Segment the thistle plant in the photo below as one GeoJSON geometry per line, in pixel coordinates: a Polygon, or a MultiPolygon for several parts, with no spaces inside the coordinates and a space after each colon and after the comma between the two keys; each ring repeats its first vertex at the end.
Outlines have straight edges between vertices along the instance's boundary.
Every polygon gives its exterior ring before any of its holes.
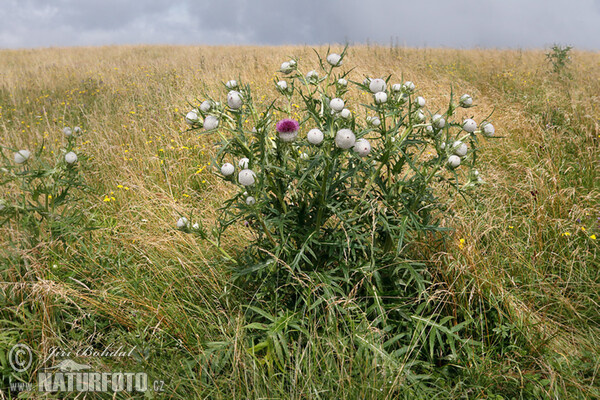
{"type": "Polygon", "coordinates": [[[547,61],[551,64],[553,72],[560,76],[563,75],[567,77],[571,77],[570,76],[567,71],[567,68],[571,61],[570,51],[572,50],[572,46],[563,46],[558,44],[554,44],[551,48],[546,54],[547,61]]]}
{"type": "Polygon", "coordinates": [[[15,229],[21,236],[20,241],[23,248],[31,248],[44,239],[67,241],[74,238],[87,228],[86,221],[87,216],[79,204],[81,198],[77,195],[89,190],[83,180],[79,164],[86,162],[87,158],[76,150],[77,139],[83,133],[79,127],[65,127],[62,132],[66,139],[66,144],[55,156],[49,155],[43,142],[34,154],[25,148],[21,150],[0,146],[3,163],[0,176],[0,184],[8,195],[0,201],[0,227],[8,225],[15,229]]]}
{"type": "Polygon", "coordinates": [[[243,223],[249,228],[248,245],[235,256],[234,276],[236,284],[250,291],[254,303],[260,303],[264,309],[255,314],[259,319],[268,311],[306,313],[327,294],[353,299],[374,325],[390,332],[415,325],[407,316],[425,312],[423,307],[399,311],[410,300],[422,299],[427,290],[424,265],[413,262],[413,244],[443,230],[439,223],[446,209],[448,194],[465,193],[482,183],[476,167],[479,138],[494,136],[494,126],[485,119],[478,123],[473,119],[455,120],[456,109],[473,107],[473,98],[464,94],[457,103],[451,93],[449,105],[443,110],[431,110],[413,82],[390,83],[392,77],[368,77],[361,82],[352,80],[349,70],[343,69],[347,52],[346,48],[341,54],[328,54],[325,59],[319,58],[318,68],[304,71],[298,59],[283,62],[273,86],[281,97],[266,104],[256,104],[251,87],[238,80],[235,87],[224,85],[227,101],[210,97],[186,117],[193,129],[202,130],[217,141],[218,151],[214,159],[215,173],[234,189],[234,193],[222,206],[213,241],[217,244],[228,227],[243,223]],[[370,101],[362,105],[352,100],[352,90],[370,93],[370,101]],[[302,104],[292,112],[292,104],[302,104]]]}

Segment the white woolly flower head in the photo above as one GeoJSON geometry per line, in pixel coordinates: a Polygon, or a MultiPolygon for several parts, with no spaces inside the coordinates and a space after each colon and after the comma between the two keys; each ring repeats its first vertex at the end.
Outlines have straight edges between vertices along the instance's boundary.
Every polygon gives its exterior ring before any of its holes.
{"type": "Polygon", "coordinates": [[[415,84],[411,81],[407,81],[403,84],[403,88],[405,92],[410,93],[414,91],[415,89],[415,84]]]}
{"type": "Polygon", "coordinates": [[[372,93],[376,93],[383,92],[386,90],[386,83],[383,79],[377,78],[375,79],[370,80],[369,85],[369,89],[370,89],[372,93]]]}
{"type": "Polygon", "coordinates": [[[286,61],[287,62],[283,62],[280,67],[280,71],[285,74],[288,74],[292,72],[294,68],[295,67],[291,65],[290,62],[286,61]]]}
{"type": "Polygon", "coordinates": [[[63,130],[64,135],[68,137],[72,136],[73,132],[71,128],[69,127],[64,127],[63,130]]]}
{"type": "Polygon", "coordinates": [[[308,142],[314,145],[318,145],[323,142],[323,140],[324,136],[322,131],[316,128],[310,130],[307,134],[307,138],[308,142]]]}
{"type": "Polygon", "coordinates": [[[441,114],[434,114],[432,118],[432,125],[437,129],[442,129],[445,125],[445,120],[441,114]]]}
{"type": "Polygon", "coordinates": [[[242,107],[242,97],[240,92],[236,91],[230,91],[227,96],[227,102],[230,108],[236,110],[242,107]]]}
{"type": "Polygon", "coordinates": [[[330,108],[334,111],[339,112],[343,109],[345,104],[343,100],[339,98],[335,98],[331,100],[329,104],[330,108]]]}
{"type": "Polygon", "coordinates": [[[200,108],[200,110],[204,112],[208,112],[211,108],[211,103],[207,100],[206,100],[202,102],[199,108],[200,108]]]}
{"type": "Polygon", "coordinates": [[[472,106],[473,104],[473,100],[471,96],[467,94],[463,94],[460,98],[459,103],[461,107],[468,108],[472,106]]]}
{"type": "Polygon", "coordinates": [[[206,130],[212,130],[217,128],[219,124],[219,121],[217,117],[212,115],[208,115],[204,120],[204,121],[203,125],[206,130]]]}
{"type": "Polygon", "coordinates": [[[380,119],[378,117],[368,116],[366,120],[368,121],[366,122],[372,125],[378,127],[381,123],[380,119]]]}
{"type": "Polygon", "coordinates": [[[459,157],[456,155],[451,155],[448,159],[447,163],[449,167],[454,168],[458,167],[460,165],[461,161],[460,157],[459,157]]]}
{"type": "Polygon", "coordinates": [[[221,173],[225,176],[229,176],[233,174],[235,169],[235,167],[230,163],[224,163],[221,167],[221,173]]]}
{"type": "Polygon", "coordinates": [[[402,91],[402,85],[398,83],[394,84],[393,84],[391,88],[393,92],[395,92],[397,93],[402,91]]]}
{"type": "Polygon", "coordinates": [[[487,137],[493,137],[495,134],[495,130],[494,126],[490,123],[488,122],[484,122],[481,127],[483,135],[487,137]]]}
{"type": "Polygon", "coordinates": [[[345,119],[347,119],[351,117],[351,111],[348,109],[345,108],[340,111],[340,116],[345,119]]]}
{"type": "Polygon", "coordinates": [[[363,138],[361,138],[356,141],[353,147],[355,152],[361,157],[365,157],[369,155],[371,151],[371,146],[368,140],[363,138]]]}
{"type": "Polygon", "coordinates": [[[238,84],[236,80],[230,80],[226,83],[226,87],[230,89],[234,89],[234,88],[238,87],[238,84]]]}
{"type": "Polygon", "coordinates": [[[415,99],[415,101],[416,105],[421,108],[425,107],[426,103],[426,101],[423,97],[419,96],[415,99]]]}
{"type": "Polygon", "coordinates": [[[463,121],[463,125],[462,126],[465,131],[469,133],[474,133],[477,128],[477,123],[472,119],[467,119],[463,121]]]}
{"type": "Polygon", "coordinates": [[[77,155],[73,152],[72,151],[65,154],[65,162],[70,165],[75,163],[78,159],[77,155]]]}
{"type": "Polygon", "coordinates": [[[454,154],[460,157],[465,157],[468,151],[468,147],[467,144],[462,142],[463,141],[457,141],[455,142],[454,142],[452,147],[454,154]]]}
{"type": "Polygon", "coordinates": [[[332,53],[328,55],[326,59],[329,64],[335,67],[341,66],[342,64],[341,56],[340,55],[335,53],[332,53]]]}
{"type": "Polygon", "coordinates": [[[79,134],[83,131],[82,130],[79,126],[75,126],[73,129],[73,131],[75,134],[79,134]]]}
{"type": "Polygon", "coordinates": [[[250,206],[254,205],[256,203],[256,199],[252,196],[248,196],[246,199],[246,204],[250,206]]]}
{"type": "Polygon", "coordinates": [[[356,139],[354,133],[349,129],[341,129],[336,133],[335,142],[337,146],[342,149],[348,149],[354,146],[356,139]]]}
{"type": "Polygon", "coordinates": [[[374,99],[377,104],[383,104],[387,102],[388,97],[386,92],[381,91],[374,94],[374,99]]]}
{"type": "Polygon", "coordinates": [[[198,115],[196,111],[195,110],[191,110],[193,111],[188,112],[185,118],[186,123],[187,123],[190,125],[196,124],[198,121],[198,115]]]}
{"type": "Polygon", "coordinates": [[[248,169],[244,169],[238,173],[238,179],[239,183],[245,186],[250,186],[254,184],[255,182],[256,175],[252,170],[248,169]]]}
{"type": "Polygon", "coordinates": [[[348,83],[346,79],[345,79],[342,78],[337,81],[338,85],[342,87],[346,87],[348,83]]]}
{"type": "Polygon", "coordinates": [[[317,71],[313,70],[312,70],[308,72],[306,76],[306,80],[312,83],[315,83],[319,78],[317,71]]]}
{"type": "Polygon", "coordinates": [[[184,217],[180,217],[182,218],[179,218],[176,224],[177,228],[182,230],[187,228],[189,223],[188,219],[184,217]]]}
{"type": "Polygon", "coordinates": [[[243,169],[247,169],[249,165],[249,159],[245,157],[243,158],[241,158],[238,163],[238,166],[243,169]]]}
{"type": "Polygon", "coordinates": [[[27,150],[20,150],[14,153],[14,162],[17,164],[22,164],[29,160],[31,153],[27,150]]]}
{"type": "Polygon", "coordinates": [[[420,109],[415,115],[415,117],[417,121],[421,122],[425,121],[425,115],[420,109]]]}
{"type": "Polygon", "coordinates": [[[280,91],[284,92],[288,89],[288,85],[286,81],[284,80],[282,80],[277,82],[277,86],[280,91]]]}

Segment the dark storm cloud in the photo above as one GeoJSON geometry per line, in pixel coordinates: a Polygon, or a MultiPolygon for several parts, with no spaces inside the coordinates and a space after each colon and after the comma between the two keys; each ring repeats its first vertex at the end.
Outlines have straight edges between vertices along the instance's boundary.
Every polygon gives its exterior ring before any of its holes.
{"type": "Polygon", "coordinates": [[[270,44],[374,43],[388,44],[392,41],[411,46],[486,47],[544,47],[554,43],[572,44],[579,48],[600,49],[600,0],[533,0],[529,1],[515,0],[494,1],[490,0],[426,0],[416,1],[372,0],[368,2],[353,0],[308,0],[304,1],[252,0],[211,1],[203,0],[141,0],[137,2],[122,0],[3,0],[0,9],[0,47],[8,48],[50,46],[94,45],[129,43],[218,44],[270,44]]]}

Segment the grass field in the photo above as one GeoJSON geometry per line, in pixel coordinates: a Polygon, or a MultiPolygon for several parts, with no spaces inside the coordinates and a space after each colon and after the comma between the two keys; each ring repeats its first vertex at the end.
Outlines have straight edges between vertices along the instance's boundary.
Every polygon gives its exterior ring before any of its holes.
{"type": "MultiPolygon", "coordinates": [[[[454,199],[453,211],[442,223],[453,230],[444,246],[428,260],[434,279],[430,296],[448,309],[471,316],[475,324],[463,334],[482,343],[451,369],[444,365],[409,379],[402,373],[412,360],[395,361],[381,370],[386,358],[336,336],[336,328],[314,334],[303,354],[290,354],[283,370],[271,371],[249,353],[242,298],[229,283],[229,268],[216,248],[199,237],[175,230],[178,217],[192,214],[210,226],[229,191],[207,166],[214,152],[213,137],[187,131],[183,115],[207,93],[222,93],[221,83],[233,78],[252,84],[257,99],[273,98],[275,70],[291,56],[298,57],[303,70],[313,69],[317,58],[309,47],[120,47],[20,50],[0,50],[0,145],[15,149],[44,147],[48,158],[63,145],[63,126],[81,126],[85,132],[77,150],[91,157],[82,165],[87,184],[94,190],[79,200],[96,228],[65,244],[45,237],[31,249],[19,245],[20,232],[12,222],[0,228],[0,367],[4,378],[0,398],[13,397],[7,389],[10,378],[34,383],[35,369],[14,375],[5,357],[15,343],[28,343],[38,361],[46,359],[55,345],[65,349],[119,343],[136,349],[132,357],[85,359],[99,371],[140,370],[165,383],[163,393],[151,393],[157,398],[246,398],[335,399],[406,398],[573,399],[600,398],[600,53],[574,51],[568,77],[553,73],[543,51],[418,49],[351,46],[347,58],[354,80],[387,74],[413,81],[432,110],[447,104],[451,92],[472,94],[478,107],[462,112],[482,118],[491,113],[499,139],[484,142],[480,172],[486,183],[475,200],[454,199]]],[[[247,240],[245,226],[235,226],[224,239],[223,247],[232,254],[247,240]]],[[[19,191],[7,185],[0,195],[11,200],[19,191]]],[[[114,398],[137,397],[126,393],[114,398]]],[[[33,391],[20,396],[37,397],[33,391]]]]}

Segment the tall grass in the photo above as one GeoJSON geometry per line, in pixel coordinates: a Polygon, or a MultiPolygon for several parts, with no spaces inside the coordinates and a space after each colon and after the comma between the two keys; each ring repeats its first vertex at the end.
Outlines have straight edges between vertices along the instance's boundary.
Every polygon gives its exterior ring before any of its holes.
{"type": "MultiPolygon", "coordinates": [[[[390,358],[368,338],[342,336],[350,319],[343,315],[329,315],[324,321],[305,315],[315,327],[308,343],[292,344],[285,370],[270,369],[248,351],[248,335],[237,290],[229,284],[229,266],[211,244],[173,229],[178,216],[193,214],[209,227],[229,189],[212,176],[207,165],[214,150],[210,137],[187,132],[182,116],[204,92],[217,93],[220,83],[238,77],[252,85],[258,98],[274,96],[272,71],[291,55],[315,64],[314,51],[304,47],[120,47],[0,51],[0,143],[18,149],[45,145],[48,151],[58,151],[62,127],[80,125],[86,132],[78,150],[90,156],[85,175],[97,194],[85,199],[98,228],[67,244],[47,239],[32,249],[18,249],[15,225],[1,228],[0,273],[0,357],[17,342],[28,343],[42,361],[53,346],[73,348],[121,343],[138,348],[133,359],[87,359],[97,370],[143,370],[166,383],[164,396],[171,398],[502,398],[600,398],[600,298],[600,221],[599,130],[600,54],[574,51],[568,80],[557,80],[541,51],[460,50],[350,47],[348,57],[356,67],[354,77],[390,73],[415,82],[432,110],[448,103],[449,88],[474,95],[480,116],[492,113],[497,133],[506,137],[484,146],[480,171],[487,185],[475,200],[452,199],[454,213],[443,223],[454,232],[442,247],[422,251],[432,280],[430,297],[450,314],[469,316],[474,322],[463,335],[482,343],[452,365],[406,375],[406,370],[419,370],[410,357],[390,358]]],[[[244,245],[249,232],[240,224],[222,242],[228,252],[244,245]]],[[[12,370],[1,357],[3,399],[11,396],[6,389],[12,370]]],[[[15,377],[33,383],[34,369],[15,377]]],[[[429,345],[430,326],[424,325],[424,343],[429,345]]],[[[353,299],[341,299],[351,314],[353,299]]]]}

